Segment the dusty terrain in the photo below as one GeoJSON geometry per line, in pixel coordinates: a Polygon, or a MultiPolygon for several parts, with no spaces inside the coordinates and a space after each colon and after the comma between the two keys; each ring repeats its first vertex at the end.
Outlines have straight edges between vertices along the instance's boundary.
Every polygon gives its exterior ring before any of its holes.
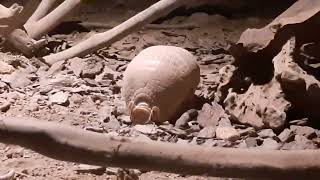
{"type": "MultiPolygon", "coordinates": [[[[280,131],[273,131],[272,129],[256,130],[250,126],[231,122],[220,105],[213,103],[214,95],[219,83],[219,70],[226,65],[231,64],[235,59],[225,51],[230,42],[237,42],[242,32],[249,27],[261,27],[267,24],[277,13],[267,16],[257,17],[253,15],[237,14],[231,17],[227,17],[221,14],[208,14],[199,10],[195,12],[172,16],[161,21],[161,23],[135,32],[122,40],[91,55],[86,59],[72,59],[66,62],[58,63],[49,68],[38,65],[36,59],[30,59],[13,52],[0,52],[0,114],[15,117],[23,116],[36,118],[43,121],[54,121],[109,135],[114,135],[136,137],[145,140],[165,141],[175,143],[187,143],[213,147],[215,146],[237,148],[282,149],[286,150],[299,149],[316,149],[320,143],[320,131],[308,125],[303,117],[290,122],[280,131]],[[130,60],[143,49],[153,45],[172,45],[185,48],[198,57],[197,61],[201,69],[201,81],[196,92],[197,96],[203,98],[206,102],[192,113],[196,115],[184,124],[172,125],[168,123],[159,126],[153,125],[140,125],[132,126],[123,100],[121,96],[121,86],[122,74],[130,60]],[[229,131],[230,135],[225,135],[210,127],[210,122],[229,131]],[[192,29],[188,26],[177,29],[166,28],[172,25],[191,25],[192,29]]],[[[15,179],[122,179],[124,174],[133,179],[211,179],[206,177],[198,177],[155,172],[146,172],[142,170],[124,170],[107,167],[96,167],[54,160],[18,146],[0,144],[0,175],[13,169],[16,173],[15,179]]],[[[136,13],[137,9],[128,9],[120,3],[110,8],[93,8],[81,9],[77,15],[68,19],[69,23],[64,23],[49,35],[49,49],[54,52],[58,52],[75,44],[94,33],[107,30],[107,26],[112,27],[136,13]],[[86,29],[69,21],[84,21],[88,24],[97,23],[106,24],[101,28],[93,27],[86,29]]],[[[179,123],[184,123],[181,117],[179,123]]]]}

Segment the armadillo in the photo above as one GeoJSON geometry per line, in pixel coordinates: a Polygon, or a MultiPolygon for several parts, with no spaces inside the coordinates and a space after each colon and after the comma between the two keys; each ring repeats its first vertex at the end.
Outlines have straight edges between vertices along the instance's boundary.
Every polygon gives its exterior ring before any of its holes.
{"type": "Polygon", "coordinates": [[[171,46],[159,45],[149,47],[141,51],[128,65],[124,73],[122,90],[121,90],[129,112],[131,120],[134,124],[144,124],[150,122],[160,123],[166,121],[172,121],[172,118],[175,117],[181,108],[193,95],[200,81],[200,68],[196,61],[196,57],[185,49],[179,47],[171,46]]]}

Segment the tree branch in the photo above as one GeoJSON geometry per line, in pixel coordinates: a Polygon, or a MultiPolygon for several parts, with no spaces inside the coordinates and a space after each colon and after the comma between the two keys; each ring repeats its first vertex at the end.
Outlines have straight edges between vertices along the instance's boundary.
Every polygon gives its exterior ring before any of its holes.
{"type": "Polygon", "coordinates": [[[56,123],[37,120],[12,118],[0,116],[0,141],[4,143],[20,145],[31,149],[46,156],[59,160],[102,166],[118,167],[123,168],[134,168],[141,169],[193,175],[203,175],[220,177],[251,178],[290,178],[298,179],[307,177],[309,178],[316,178],[320,176],[320,150],[282,151],[275,151],[244,149],[202,147],[194,145],[185,145],[151,141],[138,141],[130,138],[110,137],[98,133],[87,131],[77,128],[56,123]]]}
{"type": "Polygon", "coordinates": [[[129,34],[149,23],[156,19],[165,15],[180,6],[186,3],[187,0],[160,0],[160,1],[151,6],[145,10],[141,12],[119,25],[115,27],[108,31],[94,35],[82,42],[73,47],[61,52],[43,57],[44,60],[49,64],[54,64],[55,62],[62,61],[78,56],[82,56],[86,55],[106,46],[109,46],[115,42],[125,37],[129,34]]]}

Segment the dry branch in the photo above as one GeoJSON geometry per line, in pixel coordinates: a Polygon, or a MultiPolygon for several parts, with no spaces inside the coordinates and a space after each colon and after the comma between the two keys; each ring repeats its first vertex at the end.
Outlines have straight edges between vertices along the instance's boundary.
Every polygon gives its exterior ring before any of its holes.
{"type": "Polygon", "coordinates": [[[84,41],[71,48],[61,52],[44,57],[44,60],[49,64],[53,64],[58,61],[62,61],[78,56],[82,56],[86,55],[106,46],[109,46],[115,42],[125,37],[129,34],[149,23],[156,19],[165,15],[180,6],[186,3],[186,0],[160,0],[160,1],[151,6],[145,10],[141,12],[119,25],[108,31],[102,33],[96,34],[84,41]]]}
{"type": "Polygon", "coordinates": [[[191,145],[190,146],[178,144],[151,141],[137,141],[133,139],[107,136],[73,127],[51,122],[47,122],[36,120],[12,118],[0,116],[0,141],[4,143],[24,146],[49,157],[60,160],[101,166],[105,166],[125,168],[134,168],[148,170],[162,171],[183,174],[247,178],[276,178],[297,179],[309,177],[308,179],[316,178],[320,176],[320,150],[274,151],[225,148],[214,148],[191,145]]]}
{"type": "Polygon", "coordinates": [[[25,25],[25,26],[28,36],[34,39],[38,39],[42,36],[46,34],[51,30],[55,28],[58,24],[62,22],[64,18],[68,15],[77,7],[81,4],[81,0],[67,0],[63,1],[60,5],[48,14],[47,14],[51,7],[55,4],[56,0],[55,1],[49,0],[51,1],[50,3],[46,3],[46,1],[42,2],[37,9],[34,14],[33,14],[25,25]]]}

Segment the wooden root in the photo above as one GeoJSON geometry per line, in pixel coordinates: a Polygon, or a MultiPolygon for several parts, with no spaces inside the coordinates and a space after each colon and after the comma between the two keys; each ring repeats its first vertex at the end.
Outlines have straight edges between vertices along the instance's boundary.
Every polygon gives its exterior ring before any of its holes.
{"type": "Polygon", "coordinates": [[[170,143],[150,141],[138,141],[130,138],[112,137],[97,133],[84,130],[70,126],[66,126],[56,123],[30,119],[22,119],[0,116],[0,141],[4,143],[20,145],[31,149],[46,156],[59,160],[102,166],[141,169],[183,174],[212,176],[221,177],[250,178],[265,178],[270,179],[283,178],[288,179],[292,178],[297,179],[308,177],[308,179],[316,178],[320,176],[320,150],[304,150],[284,151],[223,148],[204,147],[193,145],[186,145],[170,143]]]}
{"type": "Polygon", "coordinates": [[[158,18],[163,16],[167,14],[178,7],[186,3],[186,0],[160,0],[160,1],[151,6],[145,10],[141,12],[119,25],[106,32],[96,34],[92,36],[86,40],[80,43],[73,47],[61,52],[43,57],[47,64],[54,64],[55,62],[67,60],[67,59],[86,55],[106,46],[109,46],[115,42],[125,37],[129,34],[158,18]]]}

